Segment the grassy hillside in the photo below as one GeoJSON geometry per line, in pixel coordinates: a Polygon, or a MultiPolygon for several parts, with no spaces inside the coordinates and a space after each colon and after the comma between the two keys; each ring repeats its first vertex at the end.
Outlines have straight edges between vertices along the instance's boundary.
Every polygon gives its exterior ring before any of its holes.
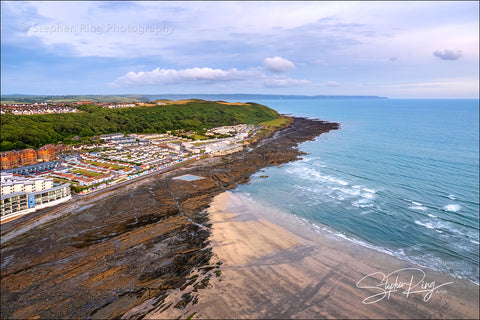
{"type": "Polygon", "coordinates": [[[254,103],[249,103],[240,105],[200,100],[194,100],[180,105],[161,105],[157,106],[115,109],[107,109],[96,106],[82,106],[78,108],[84,111],[80,113],[33,115],[2,115],[0,132],[1,136],[0,149],[2,151],[31,147],[36,148],[48,143],[54,143],[61,141],[67,144],[72,142],[71,138],[79,135],[81,141],[86,141],[88,137],[117,132],[130,133],[163,133],[169,130],[198,130],[225,125],[233,125],[242,123],[253,124],[274,120],[279,117],[277,112],[265,106],[254,103]]]}

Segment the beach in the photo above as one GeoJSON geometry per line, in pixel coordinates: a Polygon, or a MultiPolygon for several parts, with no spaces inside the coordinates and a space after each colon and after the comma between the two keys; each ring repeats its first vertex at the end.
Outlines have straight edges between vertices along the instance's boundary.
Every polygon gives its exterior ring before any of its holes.
{"type": "MultiPolygon", "coordinates": [[[[478,318],[478,286],[466,280],[460,279],[400,260],[392,256],[360,246],[344,240],[330,237],[326,231],[315,232],[307,230],[297,218],[278,212],[268,212],[261,206],[227,191],[215,197],[208,211],[212,225],[211,242],[213,260],[221,262],[220,276],[213,276],[208,287],[197,292],[196,304],[192,304],[183,309],[171,308],[163,312],[155,310],[146,315],[145,319],[187,317],[192,315],[196,318],[391,318],[419,319],[424,318],[478,318]]],[[[172,301],[178,299],[194,287],[188,287],[169,296],[172,301]]]]}

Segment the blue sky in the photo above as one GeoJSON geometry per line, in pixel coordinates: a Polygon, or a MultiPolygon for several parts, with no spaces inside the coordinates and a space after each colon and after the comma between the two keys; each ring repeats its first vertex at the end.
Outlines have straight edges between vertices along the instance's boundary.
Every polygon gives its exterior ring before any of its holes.
{"type": "Polygon", "coordinates": [[[1,1],[1,94],[102,94],[235,93],[295,94],[314,95],[375,95],[396,98],[479,98],[479,1],[373,2],[155,2],[101,2],[71,1],[33,2],[1,1]]]}

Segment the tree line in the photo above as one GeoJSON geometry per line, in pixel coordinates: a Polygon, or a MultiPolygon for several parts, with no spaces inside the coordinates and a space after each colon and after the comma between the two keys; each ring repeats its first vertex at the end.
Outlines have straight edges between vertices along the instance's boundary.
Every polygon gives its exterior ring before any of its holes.
{"type": "Polygon", "coordinates": [[[210,101],[197,100],[179,105],[168,105],[115,109],[109,109],[93,105],[86,105],[78,107],[82,112],[78,113],[31,115],[22,115],[2,114],[0,120],[1,124],[0,131],[1,136],[0,151],[28,148],[36,148],[49,143],[56,143],[61,141],[65,144],[74,143],[73,137],[79,137],[74,141],[84,141],[91,137],[111,133],[121,132],[126,134],[131,133],[164,133],[171,130],[199,131],[203,129],[226,125],[247,124],[256,124],[278,118],[279,114],[274,110],[260,104],[250,103],[243,105],[228,105],[210,101]]]}

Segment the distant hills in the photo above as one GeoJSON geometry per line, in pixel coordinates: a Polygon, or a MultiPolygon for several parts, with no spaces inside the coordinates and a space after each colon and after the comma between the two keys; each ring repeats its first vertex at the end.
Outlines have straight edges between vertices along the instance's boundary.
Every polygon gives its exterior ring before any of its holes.
{"type": "Polygon", "coordinates": [[[158,95],[144,95],[142,96],[148,98],[151,100],[164,99],[168,99],[173,100],[194,98],[208,100],[227,100],[225,101],[234,100],[255,100],[278,99],[387,99],[386,97],[372,96],[354,96],[332,95],[316,95],[312,96],[306,95],[286,95],[264,94],[160,94],[158,95]]]}
{"type": "Polygon", "coordinates": [[[387,99],[386,97],[372,96],[354,96],[332,95],[316,95],[312,96],[304,95],[286,95],[264,94],[149,94],[145,95],[137,94],[105,95],[35,95],[12,94],[1,96],[1,103],[29,103],[52,102],[64,102],[91,101],[95,103],[105,103],[109,102],[126,103],[145,101],[152,101],[160,99],[178,100],[189,99],[218,100],[228,101],[232,102],[249,100],[248,101],[275,99],[387,99]]]}

